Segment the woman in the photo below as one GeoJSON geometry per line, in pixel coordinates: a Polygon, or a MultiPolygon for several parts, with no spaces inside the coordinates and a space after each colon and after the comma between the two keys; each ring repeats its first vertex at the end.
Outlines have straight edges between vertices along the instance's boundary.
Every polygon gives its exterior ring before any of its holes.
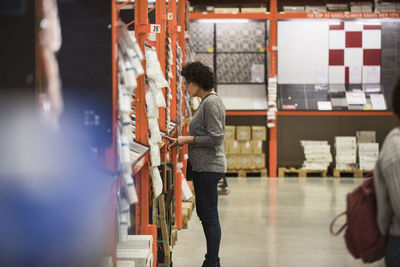
{"type": "Polygon", "coordinates": [[[218,201],[218,196],[217,187],[219,180],[223,177],[225,170],[224,138],[225,124],[225,108],[223,102],[213,89],[215,84],[214,75],[210,68],[199,62],[194,62],[186,65],[182,70],[182,75],[184,79],[184,86],[191,97],[200,97],[202,100],[189,125],[189,136],[180,136],[177,138],[168,138],[172,143],[170,146],[189,144],[189,160],[192,167],[193,175],[193,182],[196,195],[196,207],[197,213],[201,221],[207,242],[207,253],[202,267],[216,267],[220,265],[218,256],[221,236],[221,231],[217,207],[218,201]]]}
{"type": "MultiPolygon", "coordinates": [[[[389,234],[386,252],[385,261],[387,267],[400,267],[400,128],[396,126],[388,135],[385,140],[377,163],[374,172],[374,180],[377,199],[378,224],[381,234],[389,234]]],[[[400,78],[394,88],[392,101],[393,111],[400,120],[400,78]]]]}

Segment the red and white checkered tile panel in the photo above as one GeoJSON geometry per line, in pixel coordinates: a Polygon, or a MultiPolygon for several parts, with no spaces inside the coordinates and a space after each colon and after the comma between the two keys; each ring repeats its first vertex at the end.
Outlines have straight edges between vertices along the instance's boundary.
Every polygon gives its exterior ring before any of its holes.
{"type": "Polygon", "coordinates": [[[381,25],[378,23],[367,23],[359,21],[341,21],[330,25],[329,34],[329,83],[343,84],[380,83],[381,49],[381,25]]]}

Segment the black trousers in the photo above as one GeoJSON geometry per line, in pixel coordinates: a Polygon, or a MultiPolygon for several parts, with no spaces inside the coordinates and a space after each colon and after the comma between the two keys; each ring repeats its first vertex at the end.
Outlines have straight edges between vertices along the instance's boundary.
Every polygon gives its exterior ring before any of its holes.
{"type": "Polygon", "coordinates": [[[204,267],[215,267],[219,266],[219,251],[221,236],[221,230],[218,212],[218,196],[217,187],[219,180],[223,177],[223,173],[205,172],[193,172],[193,181],[196,197],[196,210],[199,218],[202,224],[207,243],[207,253],[205,256],[205,260],[203,264],[204,267]]]}

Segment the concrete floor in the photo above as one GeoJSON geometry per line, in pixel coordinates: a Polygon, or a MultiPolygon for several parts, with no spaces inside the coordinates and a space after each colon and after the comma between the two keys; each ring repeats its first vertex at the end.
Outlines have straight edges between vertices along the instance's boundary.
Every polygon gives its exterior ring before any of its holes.
{"type": "MultiPolygon", "coordinates": [[[[220,252],[221,266],[227,267],[349,267],[364,266],[360,260],[354,260],[347,251],[342,236],[336,237],[331,236],[329,232],[329,225],[333,217],[344,210],[346,205],[345,198],[347,193],[360,183],[361,179],[345,178],[340,179],[326,178],[281,178],[277,179],[257,178],[227,178],[231,192],[228,196],[219,196],[219,210],[222,232],[222,238],[220,252]]],[[[199,220],[195,212],[189,224],[189,229],[179,231],[177,244],[173,251],[173,267],[200,267],[206,252],[205,240],[199,220]]],[[[384,267],[383,261],[366,266],[377,267],[384,267]]],[[[337,224],[342,223],[344,219],[337,224]]]]}

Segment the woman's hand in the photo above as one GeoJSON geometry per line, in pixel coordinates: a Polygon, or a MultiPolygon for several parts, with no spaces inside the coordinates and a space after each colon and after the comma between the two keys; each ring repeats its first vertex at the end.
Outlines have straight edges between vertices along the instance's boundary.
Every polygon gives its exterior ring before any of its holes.
{"type": "Polygon", "coordinates": [[[178,138],[174,138],[167,136],[163,136],[168,140],[169,144],[169,148],[172,148],[179,145],[180,146],[187,144],[193,144],[194,142],[194,137],[192,136],[178,136],[178,138]]]}

